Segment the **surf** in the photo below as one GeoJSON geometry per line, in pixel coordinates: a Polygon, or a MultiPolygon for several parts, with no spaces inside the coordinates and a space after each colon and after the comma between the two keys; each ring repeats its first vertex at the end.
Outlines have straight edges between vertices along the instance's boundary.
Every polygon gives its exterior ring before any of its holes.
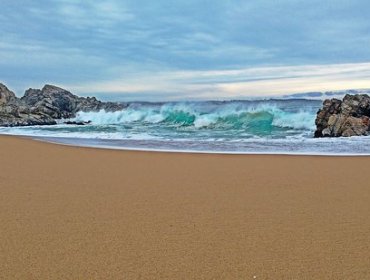
{"type": "Polygon", "coordinates": [[[303,129],[314,130],[315,111],[310,108],[305,110],[299,107],[293,108],[285,108],[281,102],[240,102],[226,102],[222,103],[208,102],[193,102],[154,104],[139,104],[135,103],[131,104],[124,110],[115,112],[107,112],[103,110],[98,112],[79,112],[73,121],[86,122],[90,121],[94,125],[110,125],[131,124],[140,125],[157,124],[176,128],[190,127],[194,129],[236,129],[246,131],[256,129],[270,131],[275,128],[303,129]]]}

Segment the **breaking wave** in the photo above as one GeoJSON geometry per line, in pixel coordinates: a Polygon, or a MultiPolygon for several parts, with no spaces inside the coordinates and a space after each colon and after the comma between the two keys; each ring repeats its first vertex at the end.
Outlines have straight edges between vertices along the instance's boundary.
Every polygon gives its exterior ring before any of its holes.
{"type": "Polygon", "coordinates": [[[321,101],[296,99],[290,100],[217,101],[154,103],[135,102],[129,104],[124,110],[115,112],[79,112],[73,121],[92,121],[87,125],[65,124],[63,119],[58,125],[46,126],[14,127],[0,127],[0,134],[23,135],[54,142],[74,145],[126,149],[205,152],[236,153],[332,154],[349,155],[357,154],[370,155],[369,137],[334,138],[313,138],[315,126],[314,122],[317,111],[321,106],[321,101]]]}
{"type": "Polygon", "coordinates": [[[313,130],[315,126],[314,122],[316,110],[297,108],[282,108],[275,104],[262,103],[256,104],[246,104],[241,102],[227,104],[181,103],[169,103],[152,105],[144,104],[132,104],[122,111],[112,112],[106,112],[103,110],[99,112],[79,112],[74,120],[77,121],[89,121],[94,125],[102,125],[139,124],[143,125],[148,124],[154,124],[178,128],[185,127],[189,127],[195,129],[226,129],[249,130],[256,129],[262,131],[277,128],[305,130],[313,130]]]}

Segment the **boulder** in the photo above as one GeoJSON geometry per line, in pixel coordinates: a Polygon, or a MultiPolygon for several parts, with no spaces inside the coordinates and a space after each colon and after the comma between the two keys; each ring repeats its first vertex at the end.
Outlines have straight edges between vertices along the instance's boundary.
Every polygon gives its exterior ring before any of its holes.
{"type": "Polygon", "coordinates": [[[367,135],[370,129],[370,97],[365,94],[361,94],[351,95],[347,94],[343,99],[343,101],[336,99],[324,100],[322,109],[319,110],[315,121],[316,126],[315,137],[338,137],[342,136],[345,137],[367,135]]]}
{"type": "Polygon", "coordinates": [[[323,108],[318,111],[317,116],[315,122],[317,128],[315,132],[315,137],[319,137],[328,136],[327,134],[323,135],[323,130],[328,127],[328,123],[330,116],[334,115],[339,114],[342,101],[334,98],[334,99],[329,100],[325,100],[323,103],[323,108]]]}

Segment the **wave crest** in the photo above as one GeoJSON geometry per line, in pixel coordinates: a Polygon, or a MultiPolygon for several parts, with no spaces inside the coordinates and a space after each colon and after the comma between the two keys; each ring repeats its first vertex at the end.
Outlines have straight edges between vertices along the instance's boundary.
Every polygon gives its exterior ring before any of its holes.
{"type": "Polygon", "coordinates": [[[313,130],[315,127],[314,121],[315,117],[315,112],[308,110],[286,110],[273,104],[246,105],[237,103],[214,106],[202,104],[186,103],[168,103],[160,105],[131,105],[122,111],[110,112],[101,111],[97,112],[79,112],[74,120],[77,121],[90,121],[95,125],[139,124],[160,124],[175,127],[191,127],[195,129],[241,129],[248,130],[252,129],[265,130],[276,128],[308,130],[313,130]]]}

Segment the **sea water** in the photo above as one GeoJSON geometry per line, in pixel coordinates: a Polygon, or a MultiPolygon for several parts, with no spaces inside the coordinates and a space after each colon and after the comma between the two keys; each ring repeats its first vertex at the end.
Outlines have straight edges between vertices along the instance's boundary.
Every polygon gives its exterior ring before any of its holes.
{"type": "Polygon", "coordinates": [[[139,102],[128,103],[128,107],[121,111],[111,112],[79,112],[72,121],[91,122],[86,125],[71,125],[63,124],[65,120],[61,120],[59,124],[52,126],[40,126],[5,128],[0,128],[0,133],[5,134],[22,135],[54,142],[75,145],[129,149],[179,151],[231,153],[325,154],[349,155],[354,154],[370,154],[370,138],[366,136],[362,137],[340,138],[325,138],[317,139],[313,138],[315,127],[315,117],[322,104],[321,100],[289,99],[285,100],[222,101],[174,102],[155,103],[139,102]]]}

